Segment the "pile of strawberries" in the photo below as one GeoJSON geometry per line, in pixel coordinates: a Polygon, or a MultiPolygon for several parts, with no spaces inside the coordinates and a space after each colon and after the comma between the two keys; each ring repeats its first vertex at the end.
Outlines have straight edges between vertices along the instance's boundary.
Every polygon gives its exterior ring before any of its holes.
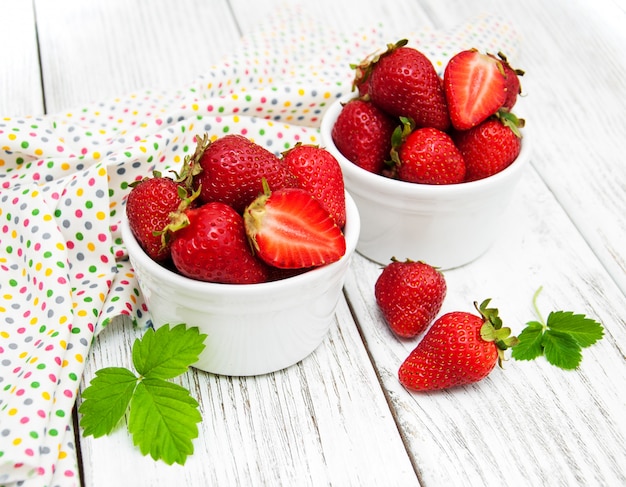
{"type": "Polygon", "coordinates": [[[260,283],[284,278],[340,259],[346,252],[346,242],[342,231],[346,221],[344,182],[338,161],[327,151],[317,146],[299,144],[279,156],[241,135],[227,135],[210,142],[206,134],[196,138],[197,146],[193,155],[186,157],[181,171],[170,178],[157,173],[132,184],[126,203],[126,213],[131,231],[144,251],[154,260],[185,276],[202,281],[232,284],[260,283]]]}
{"type": "Polygon", "coordinates": [[[371,172],[413,183],[432,184],[454,184],[486,178],[508,167],[519,155],[521,148],[521,128],[525,122],[511,112],[521,91],[519,78],[524,72],[511,67],[503,54],[493,55],[470,49],[459,52],[450,59],[441,79],[428,58],[418,50],[408,46],[405,39],[390,45],[383,53],[370,55],[359,64],[352,66],[355,70],[354,87],[360,95],[345,103],[332,129],[332,138],[339,151],[350,161],[371,172]]]}

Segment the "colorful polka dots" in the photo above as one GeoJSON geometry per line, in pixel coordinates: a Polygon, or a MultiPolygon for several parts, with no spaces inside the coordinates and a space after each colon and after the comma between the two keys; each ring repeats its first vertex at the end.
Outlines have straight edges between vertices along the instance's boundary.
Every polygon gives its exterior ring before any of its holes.
{"type": "MultiPolygon", "coordinates": [[[[228,133],[240,133],[278,154],[299,142],[320,144],[319,125],[328,105],[351,89],[353,71],[348,66],[400,36],[377,27],[352,35],[330,32],[295,10],[283,9],[241,41],[241,47],[228,58],[174,93],[143,91],[40,118],[0,118],[0,368],[0,486],[39,477],[38,485],[76,485],[78,475],[71,416],[92,339],[118,316],[129,315],[140,327],[150,326],[150,316],[129,263],[119,229],[130,184],[157,171],[176,170],[195,147],[195,135],[206,132],[212,141],[228,133]]],[[[513,54],[517,39],[509,25],[498,18],[482,17],[446,35],[429,29],[406,36],[411,43],[422,50],[442,70],[451,54],[467,46],[513,54]]]]}

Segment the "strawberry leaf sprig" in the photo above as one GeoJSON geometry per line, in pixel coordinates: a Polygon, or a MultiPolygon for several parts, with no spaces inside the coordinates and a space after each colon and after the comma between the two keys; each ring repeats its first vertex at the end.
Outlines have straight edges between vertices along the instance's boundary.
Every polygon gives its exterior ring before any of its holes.
{"type": "Polygon", "coordinates": [[[174,463],[184,465],[187,457],[193,453],[192,440],[198,436],[197,424],[202,419],[198,409],[199,404],[185,388],[168,381],[187,371],[190,365],[196,362],[204,347],[205,334],[200,334],[197,327],[188,328],[182,323],[171,328],[168,324],[155,330],[149,329],[141,339],[136,339],[132,348],[132,361],[137,373],[122,367],[109,367],[98,370],[88,386],[82,393],[83,402],[78,409],[82,416],[80,422],[86,436],[100,437],[111,433],[129,409],[128,430],[143,455],[149,454],[155,460],[161,460],[170,465],[174,463]]]}
{"type": "Polygon", "coordinates": [[[539,321],[530,321],[518,336],[519,342],[512,348],[511,357],[517,360],[532,360],[543,355],[549,363],[565,370],[572,370],[578,367],[582,359],[582,349],[595,343],[603,337],[604,331],[600,323],[583,315],[567,311],[554,311],[549,314],[547,320],[543,319],[537,305],[537,298],[542,289],[541,286],[535,293],[533,300],[533,305],[539,321]]]}

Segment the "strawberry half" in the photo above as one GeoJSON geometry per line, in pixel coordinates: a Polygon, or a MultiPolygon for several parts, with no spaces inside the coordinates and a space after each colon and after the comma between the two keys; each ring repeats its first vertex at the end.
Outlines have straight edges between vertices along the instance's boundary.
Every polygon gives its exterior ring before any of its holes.
{"type": "Polygon", "coordinates": [[[444,72],[443,84],[450,117],[453,127],[458,130],[466,130],[471,128],[497,112],[504,104],[507,98],[507,89],[503,66],[501,61],[489,55],[481,53],[475,49],[470,49],[458,53],[450,59],[444,72]]]}
{"type": "Polygon", "coordinates": [[[289,269],[319,266],[337,261],[345,254],[346,246],[344,235],[329,212],[308,191],[298,188],[283,188],[271,193],[265,183],[265,191],[244,210],[244,220],[247,235],[257,255],[268,264],[280,268],[289,269]]]}

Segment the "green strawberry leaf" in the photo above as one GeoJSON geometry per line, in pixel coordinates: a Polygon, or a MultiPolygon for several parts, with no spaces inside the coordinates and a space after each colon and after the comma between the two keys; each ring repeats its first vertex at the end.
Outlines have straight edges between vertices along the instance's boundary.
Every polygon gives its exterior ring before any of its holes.
{"type": "Polygon", "coordinates": [[[543,354],[543,347],[542,343],[543,331],[543,325],[538,322],[535,321],[527,323],[526,327],[518,336],[519,343],[512,348],[511,355],[515,360],[532,360],[543,354]]]}
{"type": "Polygon", "coordinates": [[[602,325],[594,320],[587,317],[581,314],[575,314],[572,312],[557,311],[550,313],[547,319],[547,327],[552,330],[559,331],[566,333],[573,337],[581,347],[585,348],[595,343],[602,338],[604,333],[602,325]]]}
{"type": "Polygon", "coordinates": [[[125,368],[111,367],[98,370],[88,386],[82,393],[83,402],[78,409],[82,416],[80,422],[85,434],[99,437],[110,433],[130,407],[128,427],[134,442],[144,455],[150,454],[153,459],[160,459],[170,465],[174,463],[184,464],[187,457],[193,453],[193,439],[198,436],[197,424],[202,419],[198,409],[198,403],[184,387],[166,381],[185,372],[198,358],[204,347],[205,334],[200,334],[196,327],[187,328],[183,323],[172,328],[168,325],[146,332],[143,337],[134,342],[132,352],[133,363],[140,376],[125,368]]]}
{"type": "Polygon", "coordinates": [[[139,374],[145,377],[168,379],[175,377],[187,371],[188,367],[197,361],[199,355],[204,348],[204,340],[207,335],[200,334],[197,327],[188,328],[183,323],[173,327],[163,326],[155,330],[151,329],[147,330],[141,340],[137,339],[133,345],[132,352],[133,364],[139,374]]]}
{"type": "Polygon", "coordinates": [[[565,370],[572,370],[577,368],[582,360],[582,349],[595,343],[603,337],[604,331],[601,324],[583,315],[567,311],[552,311],[545,322],[541,316],[536,302],[541,289],[539,288],[533,298],[533,304],[540,321],[530,321],[518,336],[518,343],[512,347],[511,357],[517,360],[531,360],[543,355],[549,363],[565,370]]]}
{"type": "Polygon", "coordinates": [[[161,459],[169,465],[176,463],[184,465],[186,458],[194,452],[192,440],[198,436],[197,424],[202,418],[198,410],[198,402],[191,397],[188,390],[180,386],[159,378],[145,378],[137,386],[131,402],[128,429],[132,435],[134,444],[138,446],[143,455],[149,454],[155,460],[161,459]]]}
{"type": "Polygon", "coordinates": [[[548,329],[543,336],[542,342],[544,355],[548,362],[560,368],[567,370],[572,370],[578,367],[582,359],[581,347],[573,337],[569,334],[548,329]]]}
{"type": "Polygon", "coordinates": [[[90,384],[82,393],[83,401],[78,410],[82,415],[80,423],[86,436],[92,435],[96,438],[110,433],[120,421],[127,409],[137,384],[137,377],[128,369],[117,367],[99,369],[90,384]]]}

